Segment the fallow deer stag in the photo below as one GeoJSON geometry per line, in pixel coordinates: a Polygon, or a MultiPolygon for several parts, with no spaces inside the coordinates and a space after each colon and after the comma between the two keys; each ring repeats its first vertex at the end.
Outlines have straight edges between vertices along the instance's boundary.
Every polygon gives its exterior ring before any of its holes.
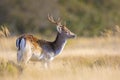
{"type": "Polygon", "coordinates": [[[56,22],[52,16],[48,15],[48,20],[53,23],[56,24],[57,30],[57,35],[56,39],[52,42],[51,42],[44,40],[38,39],[32,35],[25,34],[17,38],[16,42],[16,46],[18,50],[17,51],[17,61],[19,64],[23,63],[21,64],[25,64],[31,59],[41,61],[43,61],[46,68],[48,64],[48,63],[54,59],[56,55],[57,56],[59,54],[60,54],[64,47],[68,39],[73,38],[74,38],[77,36],[69,30],[66,26],[61,24],[61,20],[59,18],[56,22]]]}

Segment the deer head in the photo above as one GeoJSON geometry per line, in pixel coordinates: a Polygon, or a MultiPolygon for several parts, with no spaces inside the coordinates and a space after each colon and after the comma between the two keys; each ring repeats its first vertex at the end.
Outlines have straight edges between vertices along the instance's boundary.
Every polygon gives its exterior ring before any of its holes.
{"type": "Polygon", "coordinates": [[[77,36],[67,28],[66,25],[62,25],[61,23],[61,19],[59,17],[56,22],[55,19],[51,16],[48,14],[48,20],[53,23],[57,25],[57,27],[56,25],[57,29],[58,33],[59,33],[65,37],[66,38],[75,38],[77,36]]]}

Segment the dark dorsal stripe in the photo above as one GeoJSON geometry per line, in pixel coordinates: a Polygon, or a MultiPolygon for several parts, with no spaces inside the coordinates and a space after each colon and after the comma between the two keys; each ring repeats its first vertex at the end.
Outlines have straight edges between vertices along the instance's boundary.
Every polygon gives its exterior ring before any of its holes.
{"type": "MultiPolygon", "coordinates": [[[[18,48],[18,50],[20,50],[20,46],[21,40],[24,38],[19,38],[18,41],[18,45],[16,40],[16,44],[18,48]]],[[[26,44],[26,40],[24,45],[25,47],[26,44]]]]}
{"type": "Polygon", "coordinates": [[[18,50],[20,50],[20,47],[21,39],[20,37],[18,44],[18,50]]]}

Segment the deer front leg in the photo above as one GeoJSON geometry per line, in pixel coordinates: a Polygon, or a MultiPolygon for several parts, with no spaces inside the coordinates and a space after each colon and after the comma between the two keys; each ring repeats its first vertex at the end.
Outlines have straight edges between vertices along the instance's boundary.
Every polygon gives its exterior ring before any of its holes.
{"type": "Polygon", "coordinates": [[[45,69],[50,68],[51,68],[51,63],[50,65],[51,61],[49,60],[45,61],[43,63],[45,69]]]}
{"type": "Polygon", "coordinates": [[[42,61],[42,65],[44,66],[44,68],[48,69],[46,68],[50,68],[50,63],[52,59],[48,57],[48,55],[43,54],[39,57],[41,58],[40,61],[42,61]]]}
{"type": "Polygon", "coordinates": [[[43,68],[47,69],[49,66],[48,65],[49,63],[44,59],[46,58],[43,58],[40,60],[43,68]]]}

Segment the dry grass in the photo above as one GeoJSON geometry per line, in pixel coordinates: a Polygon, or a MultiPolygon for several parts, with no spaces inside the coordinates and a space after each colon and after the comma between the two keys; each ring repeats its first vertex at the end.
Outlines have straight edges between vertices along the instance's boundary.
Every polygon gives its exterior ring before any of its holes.
{"type": "Polygon", "coordinates": [[[0,31],[0,37],[6,37],[10,36],[10,32],[6,25],[1,25],[0,28],[1,28],[0,31]]]}
{"type": "Polygon", "coordinates": [[[63,54],[58,55],[53,61],[50,68],[46,69],[43,68],[40,62],[32,62],[27,65],[24,69],[22,73],[21,70],[21,68],[17,65],[16,60],[16,50],[15,43],[16,37],[11,37],[13,38],[4,38],[0,39],[0,80],[57,80],[55,79],[60,80],[120,80],[120,38],[118,37],[113,37],[105,38],[101,37],[97,38],[80,38],[73,40],[69,40],[67,45],[62,53],[63,54]]]}

